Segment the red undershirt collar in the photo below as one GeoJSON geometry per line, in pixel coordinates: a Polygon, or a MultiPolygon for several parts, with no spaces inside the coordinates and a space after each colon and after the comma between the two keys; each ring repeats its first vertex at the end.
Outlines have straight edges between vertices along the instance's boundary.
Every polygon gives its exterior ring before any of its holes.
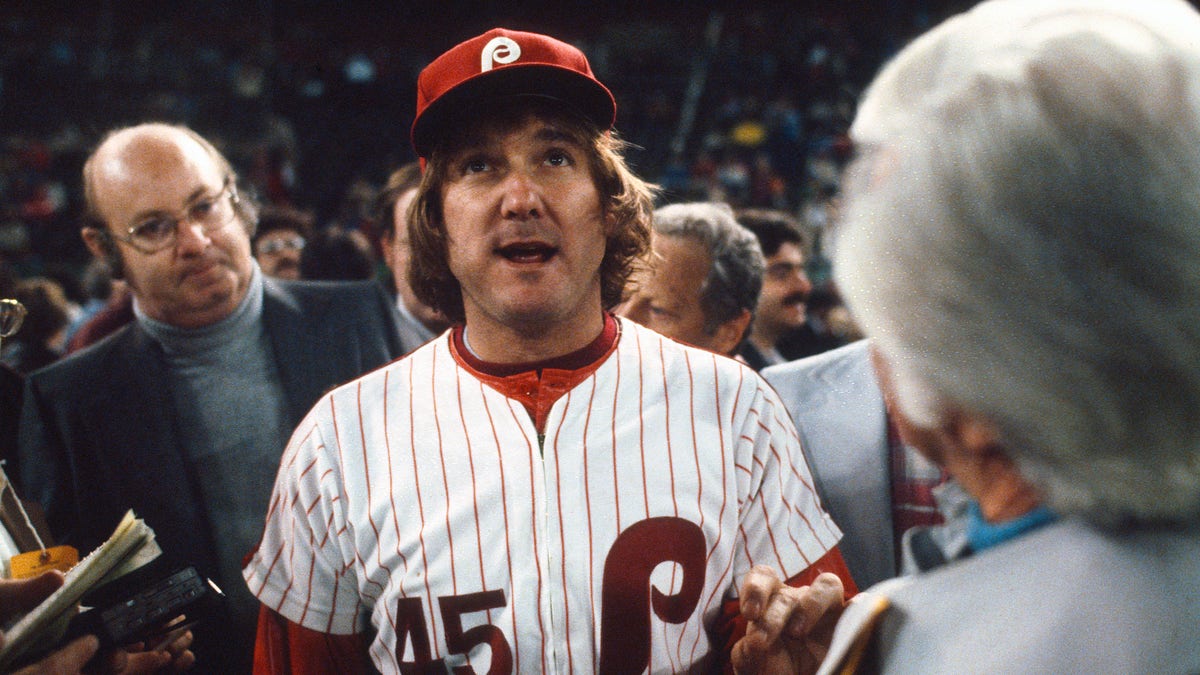
{"type": "Polygon", "coordinates": [[[543,433],[547,415],[554,402],[593,373],[615,348],[620,332],[620,324],[611,314],[605,313],[604,329],[592,342],[580,349],[564,355],[538,362],[515,364],[487,362],[473,355],[465,344],[463,326],[456,326],[451,332],[451,350],[456,361],[483,382],[506,396],[521,402],[533,419],[539,433],[543,433]]]}

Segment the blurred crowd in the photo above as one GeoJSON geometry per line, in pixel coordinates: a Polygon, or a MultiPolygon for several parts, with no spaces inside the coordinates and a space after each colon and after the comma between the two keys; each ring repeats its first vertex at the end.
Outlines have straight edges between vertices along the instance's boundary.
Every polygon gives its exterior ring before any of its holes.
{"type": "Polygon", "coordinates": [[[282,239],[268,246],[288,259],[308,239],[311,277],[388,277],[370,207],[391,170],[414,158],[407,139],[416,74],[439,50],[495,22],[518,28],[552,28],[582,47],[619,102],[617,130],[635,146],[630,162],[641,175],[663,186],[662,201],[712,200],[738,207],[766,207],[792,212],[813,232],[815,248],[809,263],[817,302],[834,304],[819,235],[836,206],[838,172],[850,153],[845,131],[862,88],[887,55],[952,7],[952,2],[890,0],[819,5],[764,5],[733,11],[653,2],[632,13],[567,5],[523,15],[487,15],[451,8],[429,17],[421,9],[354,4],[334,9],[315,2],[259,3],[250,9],[225,1],[165,10],[138,2],[66,8],[15,3],[0,10],[0,260],[4,267],[0,296],[35,298],[34,305],[55,307],[36,340],[42,359],[64,350],[73,330],[114,293],[80,241],[81,163],[106,130],[122,124],[159,120],[186,124],[211,138],[234,163],[260,202],[303,220],[308,237],[282,239]],[[25,279],[38,288],[15,289],[25,279]],[[334,257],[316,261],[318,249],[334,257]]]}

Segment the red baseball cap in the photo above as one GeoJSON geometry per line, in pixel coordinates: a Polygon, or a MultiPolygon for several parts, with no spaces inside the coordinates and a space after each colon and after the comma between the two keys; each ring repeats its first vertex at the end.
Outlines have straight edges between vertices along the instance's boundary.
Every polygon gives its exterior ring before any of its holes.
{"type": "Polygon", "coordinates": [[[411,141],[419,157],[425,157],[429,153],[442,125],[451,113],[470,101],[496,96],[535,95],[559,100],[577,109],[602,129],[610,129],[615,121],[616,105],[611,92],[596,79],[584,54],[573,46],[541,34],[495,28],[481,35],[456,45],[429,64],[418,77],[416,115],[411,131],[411,141]]]}

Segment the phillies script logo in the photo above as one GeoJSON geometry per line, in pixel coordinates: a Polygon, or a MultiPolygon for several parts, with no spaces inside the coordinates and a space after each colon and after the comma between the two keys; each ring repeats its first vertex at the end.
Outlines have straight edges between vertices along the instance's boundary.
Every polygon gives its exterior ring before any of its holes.
{"type": "Polygon", "coordinates": [[[505,37],[495,37],[484,46],[481,56],[481,72],[490,71],[495,64],[505,65],[515,62],[521,55],[520,46],[512,39],[505,37]]]}

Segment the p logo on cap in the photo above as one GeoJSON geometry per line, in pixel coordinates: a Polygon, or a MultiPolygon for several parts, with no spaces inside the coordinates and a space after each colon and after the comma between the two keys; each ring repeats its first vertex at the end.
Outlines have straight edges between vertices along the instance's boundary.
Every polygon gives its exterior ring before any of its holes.
{"type": "Polygon", "coordinates": [[[481,72],[491,71],[494,64],[511,64],[520,58],[521,52],[520,45],[516,42],[509,38],[500,36],[494,38],[485,45],[481,57],[481,72]]]}
{"type": "Polygon", "coordinates": [[[603,130],[610,129],[615,120],[616,105],[610,91],[596,79],[584,54],[573,46],[542,34],[495,28],[481,35],[456,45],[429,64],[418,77],[416,115],[411,132],[412,144],[419,157],[426,158],[454,113],[470,103],[500,96],[531,95],[554,99],[573,107],[603,130]]]}

